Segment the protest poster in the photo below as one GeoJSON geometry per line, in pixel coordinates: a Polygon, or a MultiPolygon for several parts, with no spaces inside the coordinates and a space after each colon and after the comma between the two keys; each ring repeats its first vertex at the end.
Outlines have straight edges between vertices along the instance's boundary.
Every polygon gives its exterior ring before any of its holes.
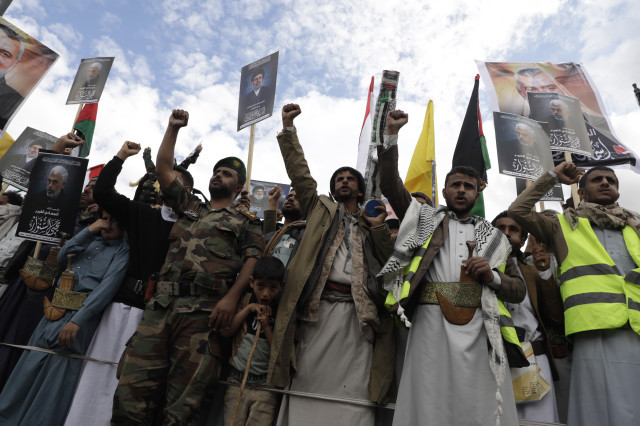
{"type": "Polygon", "coordinates": [[[589,157],[593,156],[590,140],[580,105],[580,101],[576,98],[556,93],[543,93],[531,92],[527,95],[531,113],[531,118],[535,120],[548,123],[551,150],[574,153],[589,157]]]}
{"type": "Polygon", "coordinates": [[[541,123],[518,115],[494,112],[494,122],[498,155],[499,173],[534,180],[548,170],[553,169],[553,163],[549,141],[548,133],[543,127],[547,123],[541,123]]]}
{"type": "Polygon", "coordinates": [[[106,83],[109,73],[114,61],[114,57],[96,57],[82,59],[77,72],[66,102],[67,105],[72,104],[79,104],[98,103],[106,83]]]}
{"type": "MultiPolygon", "coordinates": [[[[476,61],[480,73],[486,83],[492,110],[530,117],[531,113],[526,93],[558,93],[579,99],[583,116],[591,144],[593,156],[571,154],[573,163],[582,167],[591,167],[596,165],[617,166],[633,169],[640,173],[640,165],[635,154],[615,136],[603,103],[593,82],[583,65],[572,62],[556,64],[552,63],[521,63],[476,61]]],[[[556,151],[553,158],[556,163],[564,161],[564,153],[556,151]]]]}
{"type": "Polygon", "coordinates": [[[267,210],[268,204],[268,192],[275,186],[279,186],[282,190],[282,194],[278,202],[278,209],[282,209],[284,201],[290,190],[290,186],[285,184],[263,181],[251,180],[249,192],[251,203],[250,211],[260,218],[264,218],[264,211],[267,210]]]}
{"type": "Polygon", "coordinates": [[[55,142],[58,138],[54,136],[32,128],[27,127],[0,159],[0,173],[2,174],[4,182],[12,185],[24,191],[27,191],[30,173],[37,157],[41,149],[49,149],[55,142]]]}
{"type": "Polygon", "coordinates": [[[241,71],[241,79],[239,97],[239,104],[237,126],[238,131],[250,125],[254,124],[267,118],[272,115],[276,89],[276,83],[279,51],[270,55],[256,61],[243,67],[241,71]]]}
{"type": "MultiPolygon", "coordinates": [[[[562,184],[556,184],[553,188],[549,190],[546,194],[541,197],[539,201],[551,201],[564,202],[564,196],[562,188],[562,184]]],[[[526,179],[516,178],[516,190],[518,197],[526,188],[526,179]]]]}
{"type": "Polygon", "coordinates": [[[3,46],[3,58],[0,62],[0,133],[4,131],[9,123],[31,92],[58,58],[58,54],[4,19],[0,16],[0,41],[3,46]]]}
{"type": "Polygon", "coordinates": [[[40,153],[36,159],[32,171],[20,218],[16,235],[31,240],[57,244],[60,240],[60,231],[73,235],[78,206],[83,188],[88,159],[67,156],[58,154],[40,153]]]}

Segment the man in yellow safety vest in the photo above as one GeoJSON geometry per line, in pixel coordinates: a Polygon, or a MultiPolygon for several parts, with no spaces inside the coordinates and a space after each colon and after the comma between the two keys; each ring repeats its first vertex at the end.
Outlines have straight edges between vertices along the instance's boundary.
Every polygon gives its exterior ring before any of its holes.
{"type": "Polygon", "coordinates": [[[614,170],[601,166],[593,167],[581,177],[574,164],[562,163],[542,176],[516,199],[509,209],[509,215],[532,234],[553,249],[559,265],[558,270],[564,309],[566,335],[574,341],[572,372],[569,400],[568,425],[640,425],[640,405],[635,391],[640,380],[640,281],[640,215],[618,206],[619,182],[614,170]],[[558,182],[565,184],[579,183],[578,193],[581,200],[577,208],[569,208],[555,217],[548,217],[531,210],[535,203],[558,182]]]}

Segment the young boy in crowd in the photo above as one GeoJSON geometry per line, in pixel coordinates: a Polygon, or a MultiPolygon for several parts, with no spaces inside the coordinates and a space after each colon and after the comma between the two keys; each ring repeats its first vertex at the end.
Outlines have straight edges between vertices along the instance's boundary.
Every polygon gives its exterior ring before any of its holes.
{"type": "MultiPolygon", "coordinates": [[[[247,361],[255,339],[257,326],[261,325],[259,340],[255,352],[251,361],[247,383],[251,385],[262,385],[266,383],[275,312],[278,303],[277,299],[283,289],[284,266],[279,259],[272,257],[263,257],[257,261],[250,279],[252,294],[246,294],[240,301],[237,312],[228,328],[221,330],[221,336],[228,337],[234,334],[229,382],[241,383],[247,365],[247,361]]],[[[272,422],[278,400],[277,394],[268,391],[246,388],[242,395],[235,423],[237,425],[268,425],[272,422]]],[[[236,403],[240,386],[229,386],[226,393],[224,411],[225,425],[229,425],[236,403]]]]}

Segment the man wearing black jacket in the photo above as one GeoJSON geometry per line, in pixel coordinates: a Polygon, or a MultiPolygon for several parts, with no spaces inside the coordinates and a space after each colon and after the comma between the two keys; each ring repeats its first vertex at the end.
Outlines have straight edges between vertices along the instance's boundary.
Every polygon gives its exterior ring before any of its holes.
{"type": "MultiPolygon", "coordinates": [[[[162,210],[154,208],[145,203],[133,201],[115,190],[115,184],[124,162],[128,157],[138,154],[141,149],[139,144],[126,141],[114,159],[110,160],[101,172],[94,189],[94,199],[102,208],[110,212],[111,216],[116,219],[127,233],[130,247],[130,258],[127,276],[114,301],[125,303],[144,310],[144,287],[150,275],[160,270],[164,261],[169,245],[169,234],[174,222],[163,218],[162,210]]],[[[193,179],[190,173],[180,167],[175,171],[190,193],[193,186],[193,179]]]]}

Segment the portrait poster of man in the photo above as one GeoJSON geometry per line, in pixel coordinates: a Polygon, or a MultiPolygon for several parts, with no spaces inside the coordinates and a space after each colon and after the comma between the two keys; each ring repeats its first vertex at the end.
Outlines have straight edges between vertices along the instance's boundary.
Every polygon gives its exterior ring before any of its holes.
{"type": "Polygon", "coordinates": [[[58,54],[1,17],[0,19],[0,134],[6,129],[7,125],[25,100],[50,68],[58,58],[58,54]]]}
{"type": "Polygon", "coordinates": [[[78,205],[82,191],[87,167],[88,159],[67,156],[58,154],[40,153],[33,167],[29,184],[18,226],[17,235],[27,239],[49,243],[56,243],[60,241],[59,232],[63,232],[73,234],[78,205]]]}
{"type": "Polygon", "coordinates": [[[243,67],[241,71],[241,79],[239,97],[239,104],[237,130],[241,129],[272,116],[276,89],[278,58],[279,52],[275,52],[270,55],[243,67]]]}
{"type": "Polygon", "coordinates": [[[529,92],[527,95],[532,118],[539,121],[548,123],[551,150],[574,153],[589,157],[593,156],[590,140],[580,105],[580,101],[576,98],[556,93],[549,93],[529,92]]]}
{"type": "Polygon", "coordinates": [[[98,103],[101,96],[115,57],[96,57],[82,59],[77,72],[66,102],[67,105],[72,104],[81,104],[98,103]]]}
{"type": "Polygon", "coordinates": [[[0,172],[3,176],[4,182],[12,185],[24,191],[27,191],[30,173],[37,157],[41,149],[49,149],[57,139],[57,137],[35,129],[27,127],[0,159],[0,172]]]}
{"type": "Polygon", "coordinates": [[[285,184],[263,181],[251,180],[249,192],[251,203],[250,211],[254,213],[260,218],[264,218],[264,212],[268,206],[268,192],[275,186],[279,186],[282,190],[282,194],[278,202],[278,209],[282,209],[285,197],[287,196],[290,190],[290,186],[285,184]]]}
{"type": "Polygon", "coordinates": [[[494,120],[499,169],[500,173],[527,179],[534,180],[548,170],[553,169],[553,161],[547,131],[543,128],[542,123],[514,114],[498,113],[494,112],[494,120]]]}
{"type": "MultiPolygon", "coordinates": [[[[544,196],[540,198],[540,201],[553,201],[564,202],[564,196],[562,188],[562,184],[556,184],[552,189],[547,192],[544,196]]],[[[517,195],[518,195],[526,189],[526,179],[515,178],[517,195]]]]}
{"type": "MultiPolygon", "coordinates": [[[[636,155],[615,136],[609,119],[597,89],[583,65],[571,62],[567,63],[530,63],[488,62],[476,61],[480,73],[487,86],[492,110],[520,115],[526,117],[531,116],[527,93],[558,93],[580,99],[582,113],[590,140],[593,156],[572,154],[573,162],[580,166],[592,167],[596,165],[619,166],[640,170],[636,155]]],[[[553,158],[556,163],[564,160],[563,153],[556,151],[553,158]]]]}

